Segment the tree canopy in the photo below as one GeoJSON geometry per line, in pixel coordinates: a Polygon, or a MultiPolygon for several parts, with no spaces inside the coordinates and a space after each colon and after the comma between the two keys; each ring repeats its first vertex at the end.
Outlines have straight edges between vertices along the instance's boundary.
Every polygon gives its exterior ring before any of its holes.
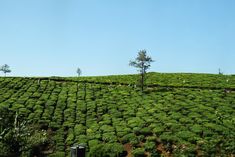
{"type": "Polygon", "coordinates": [[[5,75],[6,77],[6,73],[10,73],[11,72],[10,67],[9,65],[5,64],[4,65],[0,67],[0,71],[2,71],[5,75]]]}

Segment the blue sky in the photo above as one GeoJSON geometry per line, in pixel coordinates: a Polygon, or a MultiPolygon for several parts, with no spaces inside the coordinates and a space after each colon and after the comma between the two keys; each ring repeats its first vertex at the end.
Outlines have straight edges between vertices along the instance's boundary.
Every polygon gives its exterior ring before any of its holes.
{"type": "Polygon", "coordinates": [[[137,73],[135,69],[128,66],[129,60],[134,59],[140,49],[146,49],[148,53],[155,61],[152,65],[150,71],[164,72],[184,72],[207,73],[217,73],[220,67],[224,73],[228,74],[235,73],[235,1],[233,0],[19,0],[0,0],[0,64],[7,64],[11,66],[12,71],[11,76],[75,76],[77,67],[81,68],[84,76],[137,73]]]}

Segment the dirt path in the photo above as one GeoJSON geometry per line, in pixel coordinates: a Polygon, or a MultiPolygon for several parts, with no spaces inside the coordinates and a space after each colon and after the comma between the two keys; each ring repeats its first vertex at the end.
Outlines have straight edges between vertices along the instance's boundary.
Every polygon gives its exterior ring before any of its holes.
{"type": "Polygon", "coordinates": [[[124,145],[124,150],[128,152],[126,153],[128,153],[126,157],[132,157],[131,153],[132,149],[132,145],[128,143],[124,145]]]}

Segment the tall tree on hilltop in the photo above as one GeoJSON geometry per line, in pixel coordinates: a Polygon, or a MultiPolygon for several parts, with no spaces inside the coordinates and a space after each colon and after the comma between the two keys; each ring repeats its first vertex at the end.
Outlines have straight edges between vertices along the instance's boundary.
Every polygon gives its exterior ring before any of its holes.
{"type": "Polygon", "coordinates": [[[82,72],[80,68],[77,68],[77,71],[76,71],[78,75],[79,76],[80,76],[82,72]]]}
{"type": "Polygon", "coordinates": [[[134,61],[130,61],[129,65],[134,67],[137,68],[140,73],[141,79],[140,77],[140,81],[141,91],[143,92],[146,79],[146,75],[147,71],[150,67],[152,62],[154,62],[150,56],[147,56],[147,54],[146,50],[140,50],[138,53],[137,57],[134,61]]]}

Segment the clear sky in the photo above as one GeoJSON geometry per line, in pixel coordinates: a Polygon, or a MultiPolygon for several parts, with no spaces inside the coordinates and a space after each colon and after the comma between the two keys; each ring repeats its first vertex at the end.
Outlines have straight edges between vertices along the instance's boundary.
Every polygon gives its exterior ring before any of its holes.
{"type": "Polygon", "coordinates": [[[146,49],[148,54],[155,60],[151,67],[150,71],[164,72],[184,72],[207,73],[218,73],[219,67],[226,74],[235,74],[235,0],[0,0],[0,65],[7,63],[11,67],[12,71],[11,76],[76,76],[76,67],[80,67],[84,76],[95,75],[103,75],[137,73],[135,69],[128,66],[129,60],[134,59],[140,49],[146,49]]]}

